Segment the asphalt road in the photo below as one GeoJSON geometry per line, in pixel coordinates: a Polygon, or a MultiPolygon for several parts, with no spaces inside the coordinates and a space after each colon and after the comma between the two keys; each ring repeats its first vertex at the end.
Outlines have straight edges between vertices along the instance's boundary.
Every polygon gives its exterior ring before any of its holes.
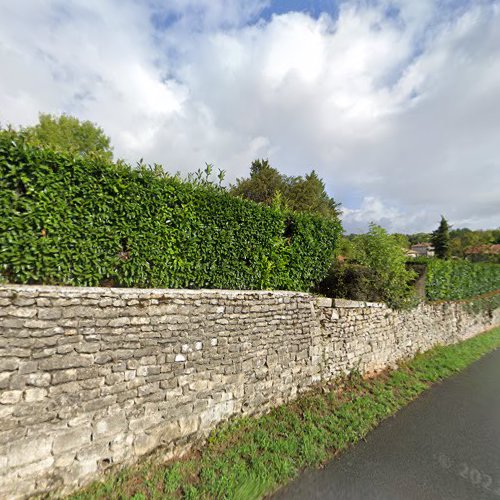
{"type": "Polygon", "coordinates": [[[427,390],[415,401],[384,422],[368,435],[367,439],[321,469],[307,471],[272,498],[278,499],[378,499],[383,500],[402,499],[406,500],[459,499],[475,500],[484,499],[500,500],[500,348],[467,367],[465,371],[427,390]]]}

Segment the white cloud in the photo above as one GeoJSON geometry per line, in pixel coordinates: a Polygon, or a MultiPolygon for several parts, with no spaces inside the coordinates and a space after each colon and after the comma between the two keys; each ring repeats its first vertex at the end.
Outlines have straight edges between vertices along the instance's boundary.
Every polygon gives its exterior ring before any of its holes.
{"type": "Polygon", "coordinates": [[[368,196],[363,199],[359,208],[355,209],[345,208],[343,212],[343,223],[353,232],[357,233],[366,231],[368,223],[374,223],[380,225],[391,232],[400,232],[405,233],[408,227],[419,227],[423,231],[432,231],[435,222],[425,210],[409,214],[396,207],[385,205],[383,201],[375,197],[368,196]]]}
{"type": "Polygon", "coordinates": [[[230,180],[247,173],[251,160],[262,155],[287,174],[300,174],[314,167],[325,180],[330,193],[347,206],[345,220],[347,230],[364,228],[372,218],[396,231],[430,230],[443,213],[457,225],[498,226],[500,222],[500,163],[497,144],[500,131],[500,3],[481,1],[452,8],[453,2],[390,0],[342,3],[337,19],[325,14],[316,19],[302,13],[289,13],[258,21],[259,11],[270,2],[226,0],[122,1],[25,1],[7,3],[0,18],[0,63],[4,69],[0,83],[0,121],[23,125],[35,122],[39,111],[72,113],[100,124],[112,138],[116,153],[134,162],[139,158],[164,164],[171,170],[193,171],[209,161],[226,170],[230,180]]]}

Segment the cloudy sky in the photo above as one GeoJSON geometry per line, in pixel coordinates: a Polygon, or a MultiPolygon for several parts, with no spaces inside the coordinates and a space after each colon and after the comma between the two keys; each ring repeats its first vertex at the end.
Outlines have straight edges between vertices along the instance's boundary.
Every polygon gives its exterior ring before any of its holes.
{"type": "Polygon", "coordinates": [[[226,171],[228,181],[248,174],[250,162],[257,157],[269,158],[273,166],[293,176],[315,169],[325,181],[329,194],[343,204],[346,231],[362,231],[371,220],[394,232],[432,231],[443,213],[455,227],[488,228],[500,226],[500,0],[357,0],[351,1],[313,0],[0,0],[0,124],[26,125],[36,123],[39,112],[66,113],[98,123],[112,139],[116,156],[135,162],[142,157],[145,161],[162,163],[168,171],[192,172],[209,162],[226,171]]]}

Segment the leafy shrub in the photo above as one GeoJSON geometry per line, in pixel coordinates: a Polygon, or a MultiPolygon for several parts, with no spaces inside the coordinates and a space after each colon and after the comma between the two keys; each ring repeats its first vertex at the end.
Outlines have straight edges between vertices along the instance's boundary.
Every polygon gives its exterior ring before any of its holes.
{"type": "Polygon", "coordinates": [[[342,297],[357,300],[384,301],[392,307],[399,308],[411,305],[415,296],[411,285],[417,274],[410,270],[406,269],[406,258],[397,238],[390,235],[380,226],[372,224],[368,233],[357,236],[351,240],[355,263],[347,264],[335,264],[331,267],[329,275],[318,287],[318,291],[332,297],[342,297]]]}
{"type": "Polygon", "coordinates": [[[384,292],[377,285],[377,280],[376,273],[370,268],[356,264],[334,263],[327,276],[320,284],[317,289],[318,292],[329,297],[336,298],[345,298],[360,301],[379,302],[384,300],[385,296],[384,292]]]}
{"type": "Polygon", "coordinates": [[[498,254],[490,253],[492,254],[472,254],[467,256],[467,260],[471,262],[478,263],[491,263],[500,264],[500,254],[496,253],[498,254]]]}
{"type": "Polygon", "coordinates": [[[473,263],[463,260],[453,260],[447,261],[435,260],[431,260],[428,264],[426,290],[427,297],[431,300],[457,300],[472,297],[496,290],[500,289],[500,265],[489,263],[473,263]]]}
{"type": "Polygon", "coordinates": [[[326,275],[341,223],[310,214],[294,213],[237,198],[218,188],[182,181],[175,177],[160,177],[147,168],[132,169],[97,155],[77,156],[34,146],[25,141],[22,134],[11,131],[0,131],[0,274],[9,282],[98,286],[259,289],[264,288],[307,290],[326,275]]]}

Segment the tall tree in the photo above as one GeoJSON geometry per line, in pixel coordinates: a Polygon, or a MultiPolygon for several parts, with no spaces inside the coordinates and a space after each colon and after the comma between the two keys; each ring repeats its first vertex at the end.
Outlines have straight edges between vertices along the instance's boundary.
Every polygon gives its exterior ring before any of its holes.
{"type": "Polygon", "coordinates": [[[55,149],[85,155],[92,153],[96,153],[110,159],[112,158],[112,148],[110,144],[110,139],[101,128],[89,121],[81,121],[74,117],[63,114],[59,116],[40,113],[38,124],[24,129],[32,142],[42,145],[49,146],[55,149]]]}
{"type": "Polygon", "coordinates": [[[294,210],[312,212],[328,217],[338,217],[339,213],[339,205],[327,194],[324,183],[313,169],[310,173],[302,177],[289,178],[287,187],[285,193],[286,198],[290,207],[294,210]]]}
{"type": "Polygon", "coordinates": [[[271,205],[274,201],[279,200],[293,210],[310,212],[322,215],[326,217],[337,219],[340,214],[339,205],[326,192],[325,185],[314,170],[305,176],[290,177],[280,173],[276,168],[272,167],[266,158],[253,161],[250,170],[250,177],[237,180],[235,185],[231,187],[230,192],[234,195],[271,205]]]}
{"type": "Polygon", "coordinates": [[[276,168],[271,167],[267,159],[257,159],[252,162],[250,169],[250,178],[237,179],[235,186],[231,186],[231,194],[252,200],[258,202],[270,205],[278,192],[284,195],[285,183],[283,177],[276,168]]]}
{"type": "Polygon", "coordinates": [[[449,229],[450,229],[449,225],[444,216],[441,216],[440,226],[433,232],[431,240],[434,247],[436,256],[441,259],[449,259],[451,255],[450,238],[449,229]]]}

